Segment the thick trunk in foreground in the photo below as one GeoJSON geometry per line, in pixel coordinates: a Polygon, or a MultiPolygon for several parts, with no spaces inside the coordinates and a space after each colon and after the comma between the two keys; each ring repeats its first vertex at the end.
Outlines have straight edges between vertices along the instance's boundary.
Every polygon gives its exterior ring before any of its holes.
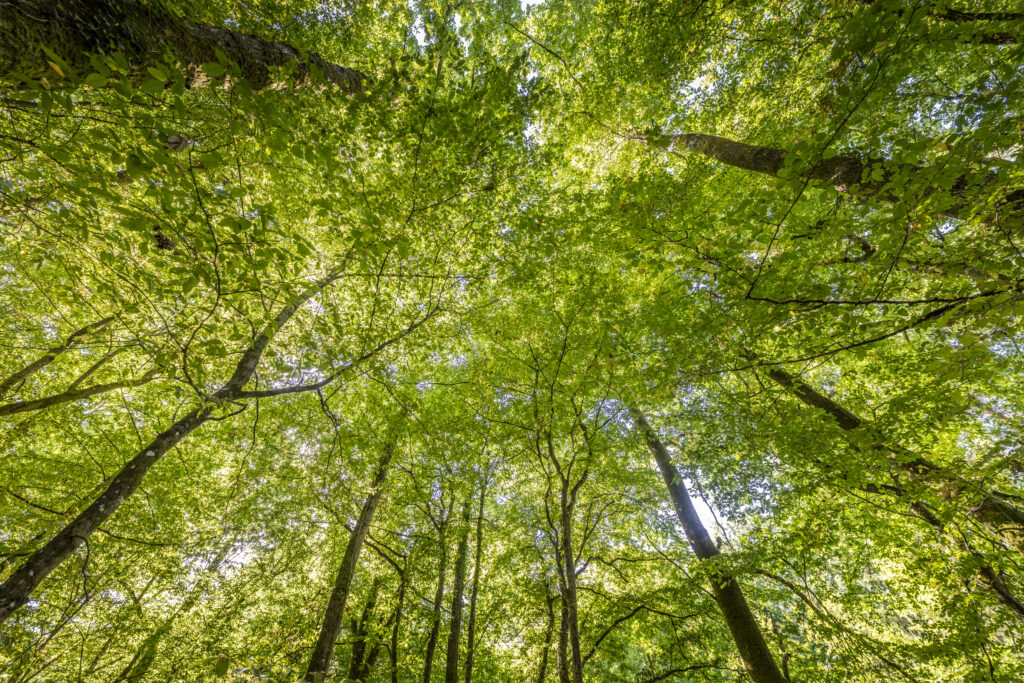
{"type": "Polygon", "coordinates": [[[446,655],[445,683],[458,683],[459,675],[459,647],[461,631],[468,546],[469,526],[471,507],[471,502],[468,498],[464,504],[462,514],[462,529],[458,545],[453,583],[453,592],[451,606],[451,620],[446,655]]]}
{"type": "Polygon", "coordinates": [[[482,549],[482,528],[486,493],[488,481],[486,477],[482,481],[478,513],[476,521],[475,544],[475,553],[473,583],[471,591],[470,609],[467,627],[467,650],[464,683],[471,683],[474,651],[475,647],[475,630],[478,595],[480,580],[482,549]]]}
{"type": "MultiPolygon", "coordinates": [[[[934,485],[940,496],[948,500],[967,495],[964,505],[966,513],[1015,550],[1024,553],[1024,510],[1013,501],[1013,497],[995,490],[978,490],[978,486],[952,473],[946,471],[924,458],[910,457],[887,446],[881,446],[890,452],[893,465],[913,477],[934,485]]],[[[852,432],[860,429],[871,430],[865,421],[827,396],[817,391],[801,379],[793,376],[776,367],[768,367],[767,375],[778,384],[791,390],[800,401],[809,406],[826,412],[842,430],[852,432]]]]}
{"type": "Polygon", "coordinates": [[[396,448],[397,436],[393,434],[377,467],[371,490],[364,501],[358,520],[352,530],[333,586],[317,641],[312,652],[305,676],[305,681],[315,681],[318,675],[323,676],[327,673],[337,637],[341,627],[345,606],[358,563],[359,555],[383,491],[383,485],[386,479],[389,464],[396,448]]]}
{"type": "Polygon", "coordinates": [[[217,404],[236,398],[254,373],[262,355],[275,333],[281,329],[302,305],[339,276],[331,274],[290,301],[253,341],[251,345],[243,354],[229,380],[213,395],[210,403],[185,415],[138,452],[115,476],[96,500],[62,529],[44,546],[33,554],[0,587],[0,624],[27,601],[37,585],[83,544],[96,529],[107,520],[140,485],[145,474],[161,457],[193,431],[210,419],[217,404]]]}
{"type": "MultiPolygon", "coordinates": [[[[755,683],[787,683],[772,654],[737,581],[718,569],[711,573],[712,590],[716,601],[724,617],[748,674],[755,683]]],[[[658,438],[642,413],[633,405],[628,408],[634,421],[655,458],[667,487],[679,520],[695,554],[702,561],[711,560],[720,554],[718,549],[700,520],[678,470],[673,463],[665,446],[658,438]]]]}
{"type": "Polygon", "coordinates": [[[241,67],[241,76],[256,90],[285,84],[271,74],[272,69],[294,64],[294,77],[298,86],[312,85],[312,70],[320,71],[327,82],[353,92],[361,89],[367,77],[358,71],[331,63],[312,51],[303,55],[293,46],[218,27],[198,23],[170,14],[153,4],[130,0],[96,0],[89,2],[62,0],[23,0],[0,3],[0,34],[6,38],[0,42],[0,80],[38,79],[45,77],[52,81],[58,76],[40,46],[47,48],[81,76],[92,72],[88,54],[109,54],[111,44],[116,44],[131,68],[131,74],[141,80],[148,78],[147,68],[162,65],[164,52],[168,52],[184,71],[186,82],[190,87],[208,85],[211,81],[202,64],[217,61],[218,50],[241,67]]]}

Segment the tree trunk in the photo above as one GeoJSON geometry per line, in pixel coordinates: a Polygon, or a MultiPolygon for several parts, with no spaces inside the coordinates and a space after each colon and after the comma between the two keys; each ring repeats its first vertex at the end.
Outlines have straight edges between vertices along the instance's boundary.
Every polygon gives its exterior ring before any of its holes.
{"type": "Polygon", "coordinates": [[[352,530],[333,586],[317,641],[313,648],[305,676],[305,681],[314,681],[318,675],[325,676],[329,668],[331,658],[341,625],[348,596],[358,563],[359,555],[383,491],[389,465],[397,446],[397,425],[377,467],[371,489],[364,502],[356,524],[352,530]]]}
{"type": "Polygon", "coordinates": [[[113,478],[102,494],[89,506],[55,535],[49,542],[29,557],[18,570],[14,572],[0,588],[0,624],[16,610],[27,602],[36,586],[74,552],[100,525],[104,523],[139,486],[145,474],[161,457],[193,431],[211,418],[215,406],[236,397],[252,376],[262,355],[275,333],[282,328],[302,305],[339,276],[333,273],[290,301],[253,341],[251,345],[242,355],[231,377],[212,397],[211,402],[188,413],[137,453],[113,478]]]}
{"type": "Polygon", "coordinates": [[[398,683],[398,644],[401,620],[403,612],[404,601],[407,585],[408,565],[406,564],[400,578],[400,584],[397,599],[394,622],[391,634],[390,649],[389,655],[390,659],[390,671],[392,683],[398,683]]]}
{"type": "Polygon", "coordinates": [[[565,587],[563,602],[565,606],[563,613],[567,619],[571,674],[573,683],[582,683],[583,678],[582,673],[583,668],[578,619],[576,562],[572,542],[572,529],[573,505],[569,497],[568,483],[563,481],[560,522],[561,530],[561,552],[564,565],[565,587]]]}
{"type": "Polygon", "coordinates": [[[100,330],[113,321],[114,317],[110,316],[84,326],[72,333],[63,344],[50,349],[42,356],[9,376],[0,383],[0,397],[5,396],[11,389],[51,363],[59,356],[78,343],[82,337],[100,330]]]}
{"type": "Polygon", "coordinates": [[[567,608],[567,602],[564,596],[565,590],[564,585],[561,587],[562,593],[559,598],[560,606],[560,615],[558,641],[558,669],[559,683],[570,683],[570,668],[568,647],[569,633],[569,629],[568,625],[569,619],[567,608]]]}
{"type": "Polygon", "coordinates": [[[470,525],[471,499],[467,499],[464,504],[462,514],[462,528],[457,550],[453,587],[450,627],[446,653],[445,683],[458,683],[459,675],[459,649],[463,609],[466,567],[468,550],[468,540],[470,525]]]}
{"type": "MultiPolygon", "coordinates": [[[[755,683],[787,683],[768,647],[760,628],[736,580],[720,570],[716,569],[711,572],[712,591],[732,636],[748,674],[755,683]]],[[[709,561],[719,555],[719,550],[702,524],[689,496],[688,491],[664,444],[660,441],[639,409],[631,405],[628,410],[655,458],[667,487],[679,520],[697,558],[702,561],[709,561]]]]}
{"type": "Polygon", "coordinates": [[[130,76],[139,81],[148,78],[147,68],[162,65],[164,53],[169,53],[184,72],[186,84],[190,87],[210,85],[213,81],[203,68],[204,63],[217,62],[218,51],[240,67],[241,75],[254,90],[283,86],[285,82],[271,74],[272,70],[294,64],[295,84],[301,87],[314,84],[313,71],[319,72],[327,82],[351,92],[361,90],[367,77],[358,71],[331,63],[313,52],[302,54],[293,46],[218,27],[198,23],[168,13],[155,4],[130,0],[79,2],[64,0],[30,0],[0,4],[0,33],[6,37],[0,44],[0,80],[39,79],[45,77],[52,81],[59,75],[49,64],[49,57],[39,47],[45,47],[64,61],[68,67],[82,77],[92,71],[88,54],[109,54],[111,44],[116,44],[131,68],[130,76]]]}
{"type": "Polygon", "coordinates": [[[476,520],[475,543],[475,552],[473,582],[471,591],[470,608],[467,629],[467,648],[464,683],[471,683],[472,676],[473,658],[475,647],[475,629],[478,595],[480,579],[482,548],[482,526],[484,514],[484,506],[488,481],[486,477],[482,480],[478,515],[476,520]]]}
{"type": "MultiPolygon", "coordinates": [[[[879,445],[890,453],[892,464],[916,479],[938,483],[937,491],[940,496],[947,500],[966,495],[965,503],[966,513],[1016,551],[1024,553],[1024,510],[1013,501],[1013,497],[998,491],[990,490],[974,494],[978,486],[954,474],[946,471],[924,458],[910,456],[906,453],[888,446],[879,445]]],[[[791,390],[800,401],[809,406],[825,411],[843,431],[852,432],[861,429],[874,433],[866,422],[830,398],[817,391],[801,379],[775,367],[768,367],[767,375],[778,384],[791,390]]]]}
{"type": "Polygon", "coordinates": [[[554,622],[555,618],[553,606],[556,596],[549,595],[545,599],[548,619],[545,634],[545,639],[539,668],[538,672],[537,683],[544,683],[546,676],[551,641],[553,634],[554,622]]]}
{"type": "Polygon", "coordinates": [[[441,618],[441,609],[444,593],[447,562],[447,555],[445,543],[445,521],[441,525],[439,531],[440,561],[439,574],[433,606],[432,624],[428,640],[424,663],[423,678],[424,683],[429,683],[432,675],[433,661],[439,634],[441,618]]]}
{"type": "Polygon", "coordinates": [[[372,584],[370,594],[364,606],[363,612],[355,630],[355,641],[352,648],[348,673],[348,678],[357,681],[363,681],[366,676],[370,662],[366,659],[367,645],[369,634],[369,626],[372,619],[381,579],[375,577],[372,584]]]}

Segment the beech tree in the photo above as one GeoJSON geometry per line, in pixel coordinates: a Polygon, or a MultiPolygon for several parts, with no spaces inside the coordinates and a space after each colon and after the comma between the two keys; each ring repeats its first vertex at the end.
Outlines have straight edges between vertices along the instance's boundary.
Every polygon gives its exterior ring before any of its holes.
{"type": "Polygon", "coordinates": [[[0,599],[0,679],[27,681],[560,681],[1012,681],[1024,678],[1020,637],[1024,608],[1024,270],[1024,68],[1024,12],[1006,0],[912,4],[888,0],[696,2],[684,0],[401,1],[22,0],[0,4],[0,599]]]}

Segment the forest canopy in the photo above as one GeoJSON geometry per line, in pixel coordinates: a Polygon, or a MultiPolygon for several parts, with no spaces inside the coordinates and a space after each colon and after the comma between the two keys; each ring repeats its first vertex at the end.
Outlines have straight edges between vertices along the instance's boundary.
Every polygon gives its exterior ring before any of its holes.
{"type": "Polygon", "coordinates": [[[1024,680],[1024,48],[1024,8],[1008,0],[11,0],[0,6],[0,681],[474,681],[907,682],[1024,680]]]}

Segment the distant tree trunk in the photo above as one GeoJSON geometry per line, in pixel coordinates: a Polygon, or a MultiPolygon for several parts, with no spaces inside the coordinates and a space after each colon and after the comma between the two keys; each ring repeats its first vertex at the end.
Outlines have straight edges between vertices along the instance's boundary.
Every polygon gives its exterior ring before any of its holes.
{"type": "Polygon", "coordinates": [[[84,326],[75,331],[61,344],[50,349],[43,355],[7,377],[0,382],[0,397],[6,396],[10,390],[37,372],[50,364],[58,357],[74,346],[84,337],[101,330],[115,318],[110,316],[84,326]]]}
{"type": "Polygon", "coordinates": [[[216,62],[218,50],[241,68],[241,75],[254,90],[284,85],[270,73],[279,67],[294,64],[297,86],[312,85],[312,70],[320,72],[326,81],[350,91],[360,90],[368,77],[356,70],[330,63],[314,52],[301,54],[299,50],[285,43],[267,40],[225,28],[201,24],[166,12],[158,4],[127,0],[96,2],[76,2],[65,0],[28,0],[0,3],[0,33],[6,37],[0,44],[0,80],[17,80],[22,77],[55,80],[59,75],[49,64],[49,57],[39,47],[45,46],[81,76],[92,72],[88,54],[110,54],[110,44],[116,45],[131,67],[130,76],[140,81],[148,77],[147,68],[163,64],[163,55],[168,52],[184,71],[188,87],[209,85],[214,81],[203,68],[204,63],[216,62]]]}
{"type": "Polygon", "coordinates": [[[475,630],[478,594],[480,579],[482,548],[482,527],[484,515],[484,508],[488,479],[484,477],[481,486],[479,507],[476,522],[475,545],[475,553],[473,583],[471,591],[470,609],[467,628],[467,651],[465,667],[465,676],[464,683],[471,683],[474,653],[475,649],[475,630]]]}
{"type": "Polygon", "coordinates": [[[563,615],[566,625],[570,659],[568,663],[573,683],[582,683],[582,672],[583,668],[578,619],[576,556],[573,547],[572,523],[575,505],[575,491],[571,491],[567,480],[563,480],[560,501],[560,553],[563,566],[561,572],[563,583],[562,599],[563,607],[563,615]]]}
{"type": "Polygon", "coordinates": [[[340,275],[331,274],[303,292],[286,304],[256,338],[243,354],[229,380],[211,397],[212,401],[188,413],[137,453],[111,480],[107,487],[95,501],[63,528],[45,545],[33,554],[0,587],[0,623],[6,620],[14,611],[27,602],[32,592],[44,578],[70,556],[103,523],[107,520],[140,485],[145,474],[161,457],[193,431],[211,418],[216,405],[236,398],[242,394],[242,389],[252,376],[266,348],[275,334],[285,325],[302,305],[340,275]]]}
{"type": "MultiPolygon", "coordinates": [[[[1024,553],[1024,510],[1015,502],[1014,497],[995,490],[980,490],[978,485],[940,467],[924,458],[913,456],[896,447],[887,446],[880,443],[878,447],[888,451],[892,464],[912,477],[932,484],[940,496],[948,500],[967,495],[967,499],[963,505],[966,513],[1018,552],[1024,553]]],[[[778,384],[789,389],[804,404],[826,412],[843,431],[852,432],[861,429],[871,432],[870,427],[859,417],[827,396],[817,391],[800,378],[791,375],[777,367],[766,367],[768,376],[778,384]]]]}
{"type": "Polygon", "coordinates": [[[559,683],[571,683],[570,674],[569,647],[568,645],[569,637],[569,619],[567,607],[567,603],[564,596],[564,581],[559,599],[560,607],[559,633],[558,636],[558,667],[559,683]]]}
{"type": "MultiPolygon", "coordinates": [[[[728,626],[748,674],[755,683],[788,683],[778,666],[736,580],[717,568],[711,572],[711,585],[714,596],[728,626]]],[[[634,421],[655,458],[667,487],[679,520],[695,554],[702,561],[712,560],[721,553],[702,524],[679,472],[672,462],[668,452],[638,408],[631,405],[629,410],[634,421]]]]}
{"type": "Polygon", "coordinates": [[[312,652],[304,680],[314,681],[318,674],[325,675],[329,668],[331,657],[341,626],[345,607],[352,582],[358,563],[358,558],[383,491],[383,485],[386,479],[389,464],[396,449],[398,436],[396,427],[377,467],[371,489],[365,500],[356,524],[352,530],[336,578],[328,603],[318,638],[312,652]]]}
{"type": "Polygon", "coordinates": [[[348,678],[357,681],[363,681],[368,671],[368,662],[366,658],[367,644],[369,636],[369,629],[373,616],[373,612],[376,604],[380,582],[380,577],[375,577],[372,583],[370,593],[366,602],[361,616],[354,630],[355,639],[353,643],[348,672],[348,678]]]}
{"type": "Polygon", "coordinates": [[[459,648],[461,631],[468,546],[469,526],[471,507],[471,498],[464,502],[461,520],[462,527],[458,544],[453,583],[453,592],[451,606],[451,619],[446,654],[446,662],[445,683],[458,683],[459,675],[459,648]]]}
{"type": "Polygon", "coordinates": [[[406,561],[404,570],[401,574],[394,621],[391,634],[389,658],[390,658],[390,673],[392,683],[398,683],[398,645],[401,621],[408,579],[408,565],[406,561]]]}
{"type": "Polygon", "coordinates": [[[550,646],[553,634],[555,618],[553,606],[556,596],[548,595],[545,600],[548,618],[547,625],[545,632],[545,639],[539,668],[538,672],[537,683],[544,683],[546,677],[550,646]]]}
{"type": "Polygon", "coordinates": [[[423,678],[424,683],[429,683],[432,675],[433,661],[438,639],[441,620],[441,612],[444,593],[447,564],[447,548],[445,542],[446,534],[447,518],[439,524],[439,558],[440,562],[438,579],[433,606],[431,627],[426,650],[424,663],[423,678]]]}

